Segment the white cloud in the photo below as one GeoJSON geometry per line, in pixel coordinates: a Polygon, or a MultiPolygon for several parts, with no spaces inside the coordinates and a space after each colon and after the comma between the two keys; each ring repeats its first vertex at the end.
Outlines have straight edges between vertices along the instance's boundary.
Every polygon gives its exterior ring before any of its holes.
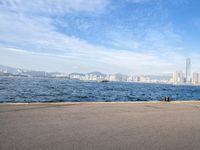
{"type": "Polygon", "coordinates": [[[74,1],[68,0],[59,0],[53,1],[55,0],[2,0],[1,4],[2,3],[0,8],[8,9],[20,13],[36,14],[51,15],[64,15],[68,13],[75,12],[96,12],[101,10],[105,8],[108,3],[108,0],[72,0],[74,1]]]}
{"type": "Polygon", "coordinates": [[[9,13],[4,14],[0,14],[0,19],[2,20],[0,24],[0,40],[5,42],[16,43],[21,45],[22,46],[28,46],[27,50],[35,50],[39,49],[45,51],[46,49],[50,53],[62,53],[77,50],[75,51],[86,50],[91,50],[96,48],[94,46],[89,44],[85,41],[78,38],[65,35],[56,31],[56,28],[51,24],[53,24],[53,20],[49,18],[43,17],[36,17],[30,16],[29,18],[23,15],[19,15],[14,13],[7,12],[9,13]],[[30,47],[33,45],[34,49],[30,47]]]}

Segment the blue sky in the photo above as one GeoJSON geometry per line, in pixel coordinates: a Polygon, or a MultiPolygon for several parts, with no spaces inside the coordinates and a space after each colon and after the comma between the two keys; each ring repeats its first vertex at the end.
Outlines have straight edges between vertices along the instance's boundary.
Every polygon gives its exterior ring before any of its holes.
{"type": "Polygon", "coordinates": [[[178,70],[183,70],[185,67],[185,61],[186,57],[191,57],[193,71],[200,72],[199,38],[200,32],[200,1],[196,0],[101,0],[34,0],[0,0],[0,64],[5,65],[36,70],[68,72],[82,72],[99,71],[107,73],[144,74],[156,74],[169,73],[178,70]]]}

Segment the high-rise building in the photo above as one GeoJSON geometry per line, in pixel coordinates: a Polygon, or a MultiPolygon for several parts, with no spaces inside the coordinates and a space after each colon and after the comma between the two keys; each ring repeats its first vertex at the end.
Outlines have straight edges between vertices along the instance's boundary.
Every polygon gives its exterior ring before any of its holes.
{"type": "Polygon", "coordinates": [[[190,83],[191,81],[191,60],[192,59],[188,58],[186,60],[186,83],[190,83]]]}
{"type": "Polygon", "coordinates": [[[180,84],[184,83],[184,76],[182,72],[183,71],[176,71],[175,73],[174,71],[173,78],[173,83],[176,84],[180,84]]]}
{"type": "Polygon", "coordinates": [[[193,74],[192,83],[195,84],[199,84],[199,73],[194,72],[193,74]]]}

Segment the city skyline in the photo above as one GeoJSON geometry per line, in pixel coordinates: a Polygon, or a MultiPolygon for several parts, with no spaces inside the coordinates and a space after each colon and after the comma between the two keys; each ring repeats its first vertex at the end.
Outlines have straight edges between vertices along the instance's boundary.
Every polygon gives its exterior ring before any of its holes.
{"type": "Polygon", "coordinates": [[[55,3],[50,0],[41,0],[38,2],[18,0],[0,0],[0,64],[14,67],[48,71],[53,72],[87,72],[98,71],[106,73],[115,73],[120,72],[126,74],[160,74],[170,73],[176,70],[184,70],[185,66],[183,63],[188,56],[192,59],[192,69],[198,72],[200,69],[199,43],[200,23],[200,11],[198,7],[200,3],[198,0],[191,1],[189,0],[176,0],[178,1],[168,0],[164,1],[160,0],[121,0],[117,1],[111,0],[78,0],[74,1],[66,0],[60,0],[55,3]]]}
{"type": "Polygon", "coordinates": [[[200,76],[199,72],[191,72],[192,65],[191,64],[191,59],[187,58],[185,62],[185,74],[184,71],[176,71],[172,74],[153,75],[149,74],[148,75],[142,74],[128,75],[119,73],[111,74],[107,74],[99,72],[91,72],[85,73],[75,72],[71,73],[57,72],[50,72],[40,71],[30,70],[19,68],[14,68],[0,65],[0,76],[15,77],[32,77],[53,78],[59,78],[76,80],[91,81],[104,81],[102,80],[109,81],[130,82],[152,83],[162,83],[166,84],[185,85],[200,85],[200,76]]]}
{"type": "Polygon", "coordinates": [[[175,84],[190,84],[199,85],[200,83],[199,72],[193,70],[192,72],[192,63],[190,58],[186,58],[185,69],[185,74],[184,71],[180,70],[178,71],[177,69],[173,74],[173,78],[172,76],[171,82],[175,84]]]}
{"type": "Polygon", "coordinates": [[[33,78],[37,77],[42,78],[49,78],[68,79],[76,80],[91,81],[101,81],[105,80],[109,81],[126,82],[133,82],[152,83],[169,83],[169,81],[171,77],[170,75],[128,75],[119,73],[113,74],[107,74],[99,72],[79,73],[70,73],[70,74],[59,72],[48,72],[42,71],[28,70],[20,68],[14,68],[0,65],[0,76],[7,77],[22,77],[33,78]]]}

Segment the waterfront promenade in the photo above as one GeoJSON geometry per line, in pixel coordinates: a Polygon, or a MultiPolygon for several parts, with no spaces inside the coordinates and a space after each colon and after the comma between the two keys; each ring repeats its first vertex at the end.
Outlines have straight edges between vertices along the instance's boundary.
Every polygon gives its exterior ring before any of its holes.
{"type": "Polygon", "coordinates": [[[147,150],[200,150],[200,102],[196,102],[167,102],[117,103],[49,103],[27,104],[0,104],[0,150],[10,150],[14,149],[18,150],[29,149],[59,150],[63,149],[70,150],[147,150]]]}

